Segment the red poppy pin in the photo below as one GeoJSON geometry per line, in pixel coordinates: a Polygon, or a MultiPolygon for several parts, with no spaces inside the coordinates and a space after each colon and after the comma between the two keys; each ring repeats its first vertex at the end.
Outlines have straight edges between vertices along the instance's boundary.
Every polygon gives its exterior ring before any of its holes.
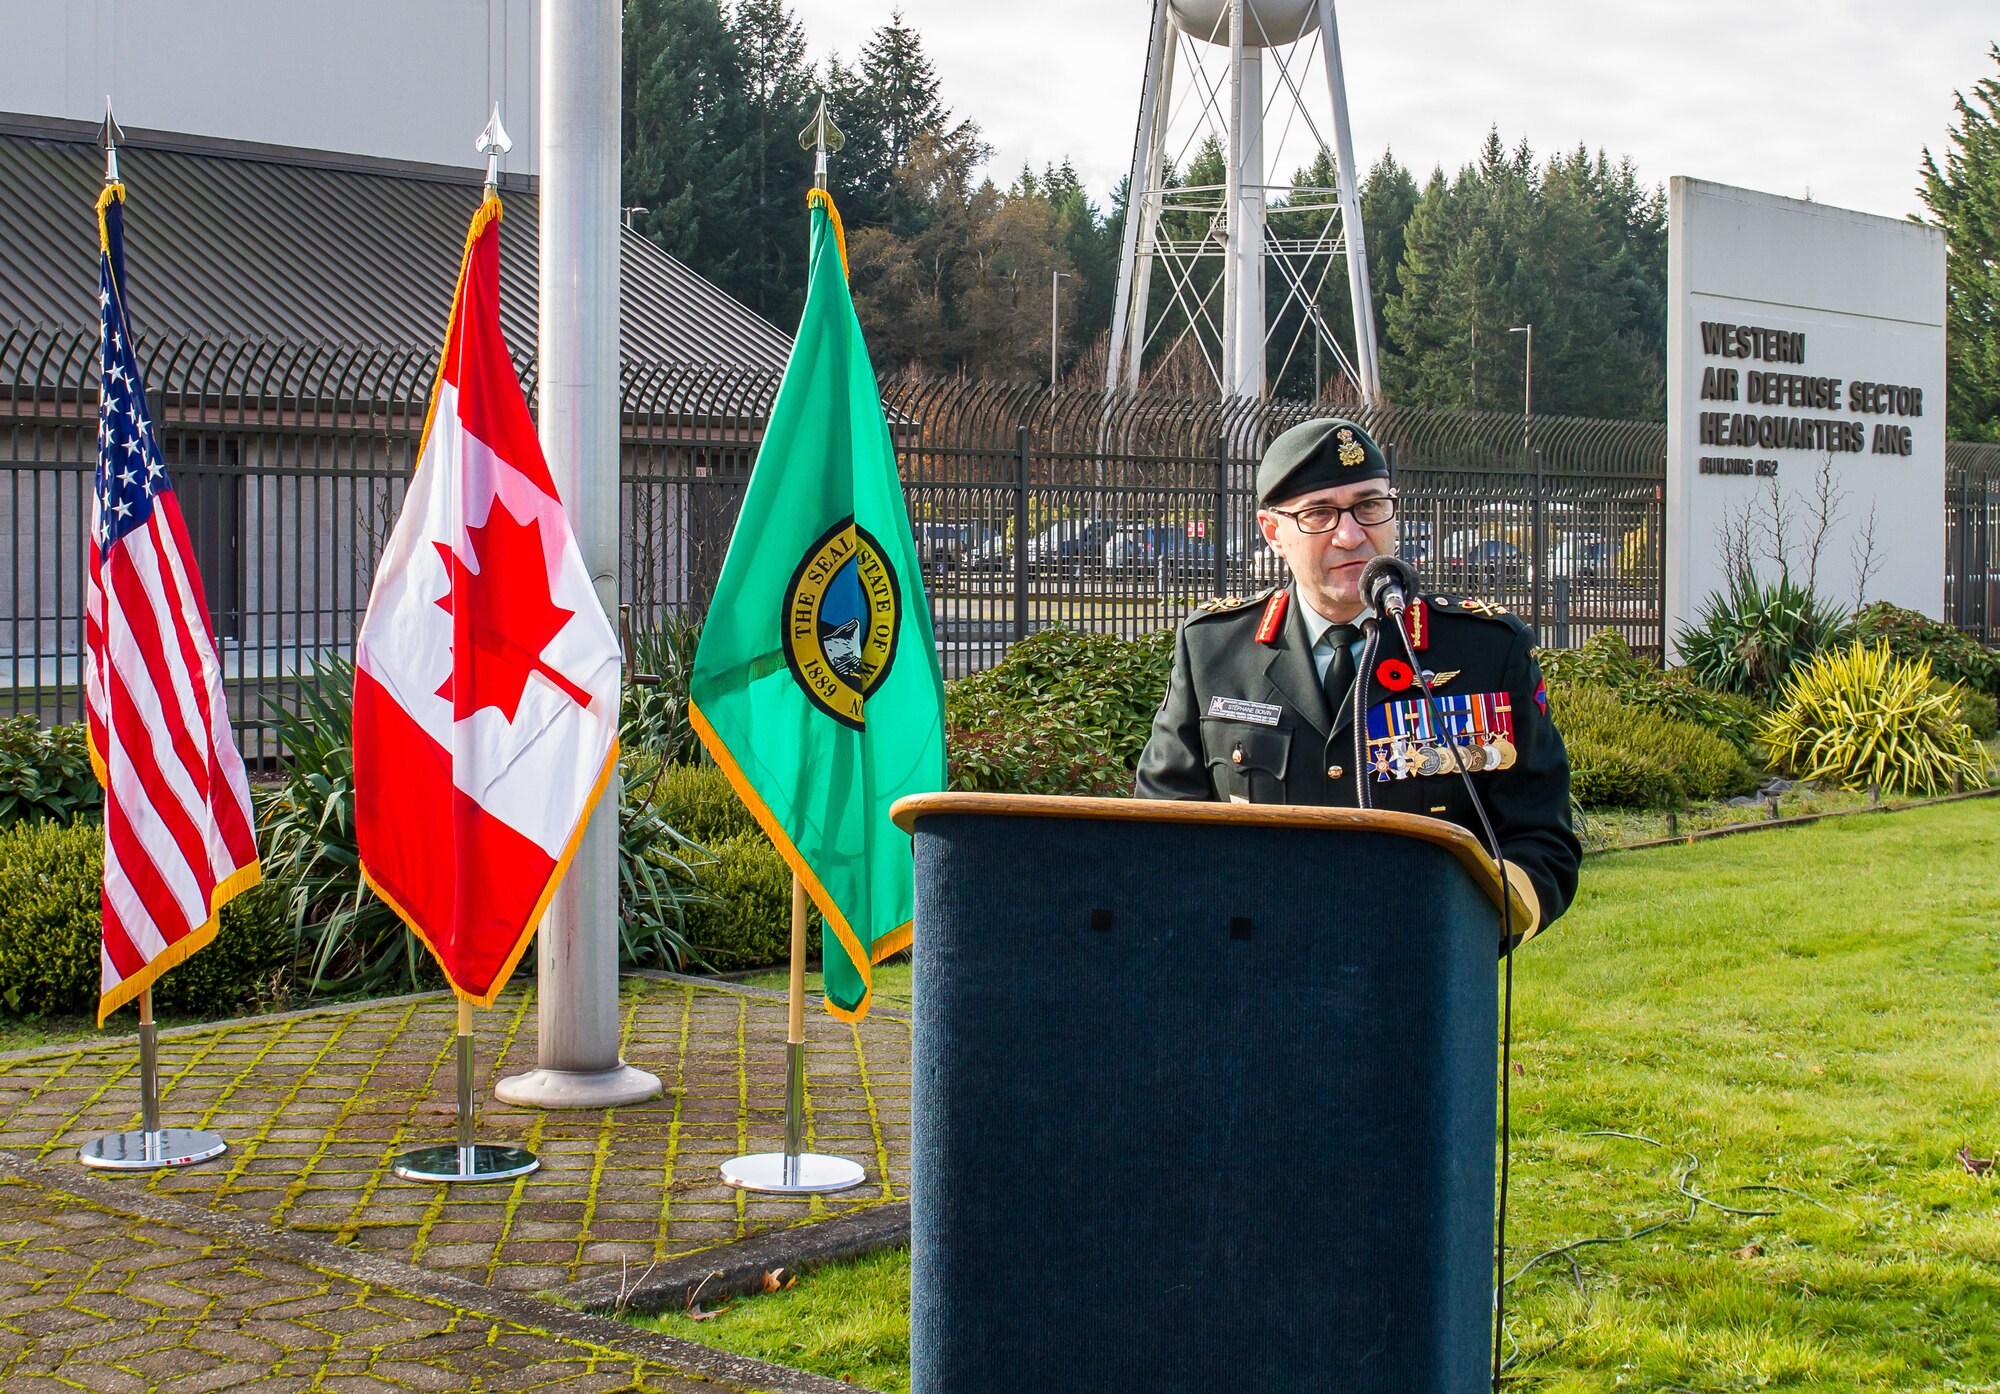
{"type": "Polygon", "coordinates": [[[1412,686],[1415,680],[1413,671],[1407,663],[1396,659],[1388,659],[1380,662],[1376,670],[1376,679],[1379,685],[1389,690],[1398,692],[1406,690],[1412,686]]]}

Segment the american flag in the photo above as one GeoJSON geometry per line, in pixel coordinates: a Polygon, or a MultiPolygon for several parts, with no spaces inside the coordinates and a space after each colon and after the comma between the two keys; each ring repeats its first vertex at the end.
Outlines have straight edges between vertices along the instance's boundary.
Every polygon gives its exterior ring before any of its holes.
{"type": "Polygon", "coordinates": [[[100,1022],[213,937],[222,904],[260,879],[246,775],[231,730],[203,588],[140,381],[127,314],[122,246],[122,185],[111,184],[99,199],[101,378],[86,610],[86,700],[91,760],[106,791],[100,1022]]]}

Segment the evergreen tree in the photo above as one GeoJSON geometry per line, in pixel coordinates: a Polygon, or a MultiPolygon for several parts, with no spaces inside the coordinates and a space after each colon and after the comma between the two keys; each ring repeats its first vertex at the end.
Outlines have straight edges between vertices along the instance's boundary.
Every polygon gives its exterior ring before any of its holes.
{"type": "MultiPolygon", "coordinates": [[[[916,32],[897,9],[862,49],[858,69],[848,69],[835,57],[828,67],[827,90],[837,120],[849,137],[841,158],[840,187],[846,194],[847,220],[864,225],[881,225],[902,236],[918,230],[929,210],[909,204],[899,176],[910,162],[920,140],[944,133],[951,115],[939,99],[939,81],[916,32]]],[[[976,141],[977,129],[966,123],[966,133],[976,141]]]]}
{"type": "MultiPolygon", "coordinates": [[[[2000,79],[1987,76],[1974,85],[1971,97],[1956,95],[1958,121],[1941,169],[1928,147],[1923,154],[1921,191],[1933,222],[1946,236],[1947,422],[1958,438],[2000,442],[2000,79]]],[[[2000,43],[1990,47],[1990,56],[2000,65],[2000,43]]]]}
{"type": "Polygon", "coordinates": [[[1534,325],[1536,413],[1629,418],[1655,414],[1663,407],[1664,204],[1658,192],[1641,189],[1630,169],[1578,150],[1538,169],[1525,143],[1509,152],[1492,132],[1478,160],[1449,181],[1435,172],[1409,217],[1398,288],[1383,307],[1389,337],[1383,365],[1386,391],[1399,402],[1432,407],[1517,409],[1523,401],[1525,353],[1518,326],[1534,325]]]}
{"type": "Polygon", "coordinates": [[[781,0],[740,0],[727,25],[740,57],[746,115],[745,124],[742,275],[730,289],[749,306],[787,330],[796,320],[803,304],[805,247],[803,212],[806,192],[811,185],[814,156],[799,145],[799,132],[809,123],[817,101],[803,30],[781,0]]]}
{"type": "Polygon", "coordinates": [[[621,186],[624,204],[646,206],[632,226],[660,246],[727,289],[736,290],[744,277],[747,179],[743,159],[746,124],[740,56],[714,0],[626,0],[624,17],[621,186]]]}

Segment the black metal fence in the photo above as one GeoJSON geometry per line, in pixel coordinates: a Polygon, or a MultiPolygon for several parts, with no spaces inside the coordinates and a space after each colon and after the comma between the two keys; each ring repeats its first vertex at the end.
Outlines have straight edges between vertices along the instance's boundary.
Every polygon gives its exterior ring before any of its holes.
{"type": "MultiPolygon", "coordinates": [[[[1052,624],[1132,636],[1168,626],[1204,598],[1262,587],[1278,576],[1256,533],[1250,477],[1268,439],[1316,410],[1311,404],[1092,394],[1010,384],[896,378],[882,384],[947,677],[988,667],[1018,638],[1052,624]]],[[[160,339],[142,342],[141,360],[163,447],[193,535],[237,715],[253,723],[298,675],[350,647],[418,445],[436,362],[435,351],[160,339]]],[[[1637,649],[1660,648],[1665,430],[1660,424],[1546,418],[1525,426],[1511,414],[1383,409],[1358,413],[1397,460],[1401,547],[1439,587],[1495,596],[1559,647],[1614,627],[1637,649]]],[[[95,335],[38,330],[0,337],[0,587],[8,598],[0,666],[0,708],[62,721],[79,717],[85,531],[95,444],[95,335]]],[[[676,365],[628,365],[623,379],[621,593],[638,627],[707,605],[777,385],[775,375],[676,365]]],[[[1989,638],[1999,609],[1992,565],[2000,523],[2000,448],[1953,447],[1947,615],[1989,638]]],[[[247,755],[272,754],[254,725],[247,755]]],[[[517,362],[532,403],[533,363],[517,362]]]]}
{"type": "Polygon", "coordinates": [[[2000,644],[2000,445],[1952,442],[1947,450],[1944,620],[1989,644],[2000,644]]]}

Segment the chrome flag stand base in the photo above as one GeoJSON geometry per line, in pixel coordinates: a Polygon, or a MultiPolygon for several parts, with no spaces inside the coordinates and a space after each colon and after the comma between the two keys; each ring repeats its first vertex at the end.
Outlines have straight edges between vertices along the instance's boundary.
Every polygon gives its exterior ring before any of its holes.
{"type": "Polygon", "coordinates": [[[399,1155],[392,1166],[393,1175],[408,1181],[446,1184],[499,1182],[536,1172],[541,1163],[534,1153],[518,1147],[480,1144],[473,1142],[472,1040],[470,1029],[470,1004],[460,1000],[460,1029],[457,1035],[457,1142],[413,1150],[399,1155]]]}
{"type": "Polygon", "coordinates": [[[213,1159],[225,1151],[228,1143],[216,1134],[196,1129],[160,1127],[159,1120],[159,1097],[157,1063],[157,1027],[152,1018],[150,988],[140,996],[141,1129],[104,1135],[85,1144],[79,1151],[79,1162],[87,1168],[116,1171],[135,1171],[190,1166],[213,1159]]]}
{"type": "Polygon", "coordinates": [[[804,957],[807,895],[797,874],[792,879],[792,908],[784,1151],[739,1156],[722,1163],[720,1171],[724,1183],[742,1190],[770,1194],[825,1194],[854,1188],[866,1179],[863,1167],[845,1158],[803,1152],[805,1091],[804,1033],[805,999],[804,957]]]}
{"type": "Polygon", "coordinates": [[[772,1194],[821,1194],[842,1191],[861,1185],[865,1178],[864,1168],[849,1159],[802,1151],[804,1076],[803,1041],[788,1042],[787,1067],[786,1137],[784,1151],[735,1156],[721,1165],[720,1172],[725,1183],[742,1190],[772,1194]]]}

